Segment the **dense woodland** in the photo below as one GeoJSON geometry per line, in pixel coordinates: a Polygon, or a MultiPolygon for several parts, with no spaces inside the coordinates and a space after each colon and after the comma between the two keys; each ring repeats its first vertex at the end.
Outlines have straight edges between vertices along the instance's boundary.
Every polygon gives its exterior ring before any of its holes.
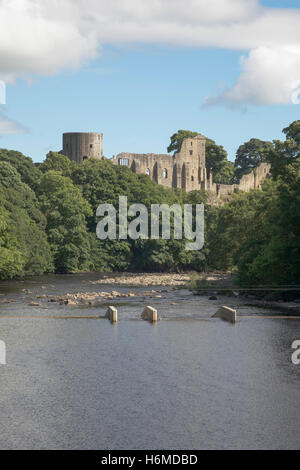
{"type": "MultiPolygon", "coordinates": [[[[180,190],[166,189],[152,181],[147,175],[136,175],[125,167],[115,166],[107,160],[88,160],[79,166],[62,155],[50,151],[43,163],[39,167],[18,151],[0,149],[0,280],[52,272],[64,273],[84,271],[133,271],[234,270],[240,283],[250,285],[299,285],[300,268],[300,121],[296,121],[284,130],[285,140],[269,142],[253,139],[239,147],[234,164],[230,162],[223,147],[208,138],[207,147],[207,166],[213,168],[215,181],[225,183],[236,182],[263,161],[270,162],[272,177],[265,181],[262,191],[237,192],[225,201],[211,202],[209,194],[202,191],[184,192],[180,190]],[[144,203],[150,211],[151,204],[205,203],[205,247],[200,251],[185,251],[185,240],[111,240],[101,241],[96,238],[96,209],[100,203],[113,203],[117,208],[119,195],[128,195],[128,203],[144,203]]],[[[185,135],[196,135],[189,131],[179,131],[172,136],[168,151],[176,151],[185,135]]]]}

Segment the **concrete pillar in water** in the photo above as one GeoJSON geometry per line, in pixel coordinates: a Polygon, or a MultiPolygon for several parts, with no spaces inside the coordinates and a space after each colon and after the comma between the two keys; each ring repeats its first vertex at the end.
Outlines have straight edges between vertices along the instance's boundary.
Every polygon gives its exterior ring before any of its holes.
{"type": "Polygon", "coordinates": [[[158,319],[157,310],[150,306],[147,306],[142,313],[141,316],[142,319],[152,322],[157,322],[158,319]]]}
{"type": "Polygon", "coordinates": [[[236,314],[236,310],[230,308],[226,306],[221,306],[217,311],[212,317],[213,318],[218,317],[224,320],[232,323],[236,323],[236,318],[237,320],[236,314]]]}
{"type": "Polygon", "coordinates": [[[6,345],[4,341],[0,340],[0,365],[6,365],[6,345]]]}
{"type": "Polygon", "coordinates": [[[112,322],[110,323],[117,323],[118,321],[118,316],[117,309],[115,307],[111,306],[109,306],[105,316],[107,318],[112,322]]]}

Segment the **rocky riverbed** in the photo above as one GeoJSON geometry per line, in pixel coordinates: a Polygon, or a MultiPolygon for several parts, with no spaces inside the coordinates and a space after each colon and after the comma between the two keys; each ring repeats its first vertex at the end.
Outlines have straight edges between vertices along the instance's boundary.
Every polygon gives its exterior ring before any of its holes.
{"type": "Polygon", "coordinates": [[[54,313],[59,314],[67,314],[73,307],[78,314],[84,308],[84,314],[91,315],[95,312],[94,306],[104,311],[107,305],[128,305],[128,314],[135,310],[139,311],[144,305],[152,305],[164,312],[166,317],[197,317],[205,311],[212,315],[220,306],[225,305],[238,310],[238,315],[258,314],[263,315],[277,314],[284,315],[300,315],[300,304],[296,302],[281,302],[267,301],[251,294],[243,295],[235,285],[233,276],[229,273],[213,273],[200,280],[200,289],[194,289],[193,275],[186,274],[129,273],[95,274],[60,275],[45,276],[16,282],[8,282],[0,284],[0,301],[2,314],[17,313],[22,305],[23,315],[30,315],[33,310],[38,314],[54,313]]]}
{"type": "Polygon", "coordinates": [[[125,273],[119,276],[109,277],[111,276],[104,276],[103,278],[90,282],[93,284],[114,284],[132,286],[184,286],[190,279],[189,274],[169,274],[151,273],[147,274],[143,273],[137,274],[125,273]]]}

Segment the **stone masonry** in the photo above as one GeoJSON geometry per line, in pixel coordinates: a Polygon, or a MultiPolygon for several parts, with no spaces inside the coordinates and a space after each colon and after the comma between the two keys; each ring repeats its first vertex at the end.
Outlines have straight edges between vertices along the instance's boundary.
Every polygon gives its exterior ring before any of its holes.
{"type": "MultiPolygon", "coordinates": [[[[109,160],[114,164],[125,166],[135,173],[148,175],[152,180],[166,187],[173,188],[180,188],[188,192],[194,190],[206,190],[215,194],[219,197],[227,195],[232,193],[236,190],[248,191],[252,189],[260,189],[263,181],[269,175],[270,165],[266,163],[262,163],[249,174],[243,176],[239,184],[226,185],[213,183],[213,175],[211,169],[206,168],[205,148],[206,138],[200,134],[192,138],[186,138],[183,140],[179,151],[173,155],[165,154],[155,154],[151,153],[143,154],[139,154],[123,152],[109,160]]],[[[63,136],[63,150],[60,152],[78,163],[82,163],[87,158],[105,159],[102,149],[102,143],[103,135],[99,133],[65,133],[63,136]]]]}
{"type": "Polygon", "coordinates": [[[80,163],[89,158],[103,159],[103,155],[102,146],[103,134],[99,133],[63,133],[63,148],[60,153],[65,155],[73,161],[80,163]]]}

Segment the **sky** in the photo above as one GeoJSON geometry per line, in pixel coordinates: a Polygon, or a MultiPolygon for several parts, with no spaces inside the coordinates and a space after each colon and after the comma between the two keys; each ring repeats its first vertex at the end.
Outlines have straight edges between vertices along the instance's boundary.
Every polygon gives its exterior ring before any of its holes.
{"type": "Polygon", "coordinates": [[[0,147],[18,150],[37,161],[42,161],[49,150],[60,151],[62,132],[102,132],[104,156],[110,157],[123,151],[165,153],[171,135],[179,129],[198,131],[226,148],[230,159],[234,160],[238,146],[253,137],[268,140],[283,138],[282,129],[300,117],[300,1],[252,0],[166,0],[116,0],[109,2],[101,0],[0,0],[0,79],[6,87],[6,103],[0,106],[0,147]]]}

